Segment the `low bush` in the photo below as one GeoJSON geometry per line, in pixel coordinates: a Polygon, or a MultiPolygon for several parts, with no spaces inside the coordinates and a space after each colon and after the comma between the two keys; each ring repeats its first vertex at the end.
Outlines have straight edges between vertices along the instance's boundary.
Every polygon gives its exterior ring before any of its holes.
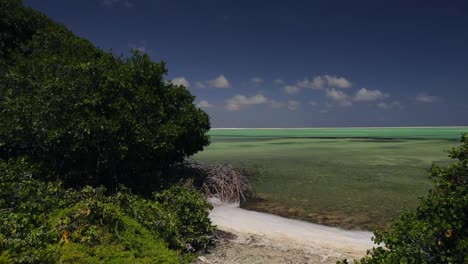
{"type": "Polygon", "coordinates": [[[187,262],[192,258],[189,252],[206,248],[212,242],[213,228],[208,217],[208,212],[211,207],[199,193],[192,189],[182,186],[175,186],[161,193],[154,194],[154,198],[146,198],[133,194],[129,190],[122,187],[119,192],[108,195],[104,187],[97,188],[85,187],[80,190],[62,188],[60,181],[44,182],[34,178],[34,167],[21,159],[6,162],[0,162],[0,261],[11,263],[144,263],[152,262],[161,263],[172,263],[187,262]]]}
{"type": "Polygon", "coordinates": [[[210,246],[213,240],[213,236],[214,228],[211,224],[208,212],[212,209],[212,205],[208,203],[202,195],[194,189],[190,187],[176,185],[160,193],[155,193],[154,196],[155,200],[165,208],[167,212],[176,217],[175,218],[179,233],[180,241],[184,243],[187,251],[196,251],[205,249],[210,246]]]}
{"type": "Polygon", "coordinates": [[[169,250],[163,240],[147,229],[135,219],[128,216],[117,206],[111,203],[104,203],[98,200],[91,199],[84,202],[78,203],[70,208],[59,211],[57,216],[51,217],[49,224],[55,234],[59,234],[59,241],[52,247],[55,251],[57,262],[62,263],[180,263],[176,252],[169,250]]]}

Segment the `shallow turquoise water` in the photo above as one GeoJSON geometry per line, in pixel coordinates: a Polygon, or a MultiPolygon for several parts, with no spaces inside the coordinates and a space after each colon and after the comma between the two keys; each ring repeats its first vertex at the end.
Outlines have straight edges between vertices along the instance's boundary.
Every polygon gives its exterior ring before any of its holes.
{"type": "Polygon", "coordinates": [[[468,132],[468,128],[347,128],[325,129],[262,129],[210,130],[212,144],[194,157],[207,162],[228,163],[257,169],[258,175],[253,184],[260,199],[252,200],[244,206],[250,209],[263,211],[325,224],[351,228],[368,229],[378,226],[384,226],[394,217],[406,208],[412,208],[417,204],[418,196],[424,195],[431,186],[427,171],[433,161],[443,165],[449,162],[446,150],[457,145],[457,140],[464,131],[468,132]]]}

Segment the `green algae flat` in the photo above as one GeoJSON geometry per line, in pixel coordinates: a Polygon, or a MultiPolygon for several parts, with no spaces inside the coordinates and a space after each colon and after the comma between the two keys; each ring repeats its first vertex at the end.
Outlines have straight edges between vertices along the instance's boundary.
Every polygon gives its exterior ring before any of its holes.
{"type": "Polygon", "coordinates": [[[324,224],[356,229],[368,229],[387,226],[389,221],[404,209],[413,207],[417,204],[418,196],[424,195],[431,186],[427,171],[433,161],[442,165],[449,162],[446,150],[457,145],[457,140],[463,132],[468,132],[468,127],[438,127],[434,128],[354,128],[300,129],[231,129],[210,131],[212,144],[194,158],[209,162],[233,163],[235,165],[256,168],[258,176],[253,183],[259,198],[247,202],[244,207],[254,210],[263,211],[324,224]]]}
{"type": "Polygon", "coordinates": [[[292,137],[304,137],[327,138],[386,138],[421,139],[459,139],[461,134],[468,131],[468,127],[383,127],[381,128],[296,128],[292,129],[285,128],[263,129],[214,129],[210,131],[210,135],[215,138],[230,137],[257,137],[261,138],[292,137]]]}

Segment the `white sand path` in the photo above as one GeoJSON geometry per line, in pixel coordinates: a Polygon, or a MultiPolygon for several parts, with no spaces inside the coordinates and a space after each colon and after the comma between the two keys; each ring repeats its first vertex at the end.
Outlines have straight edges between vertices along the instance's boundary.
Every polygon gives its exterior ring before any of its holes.
{"type": "Polygon", "coordinates": [[[273,242],[275,246],[305,250],[324,259],[331,258],[359,258],[365,255],[366,251],[374,246],[373,242],[371,241],[372,233],[365,231],[355,231],[345,230],[338,228],[324,226],[303,221],[290,219],[274,215],[241,209],[238,205],[222,203],[218,200],[214,199],[209,200],[215,206],[210,215],[212,222],[221,230],[227,231],[239,235],[255,235],[273,242]]]}

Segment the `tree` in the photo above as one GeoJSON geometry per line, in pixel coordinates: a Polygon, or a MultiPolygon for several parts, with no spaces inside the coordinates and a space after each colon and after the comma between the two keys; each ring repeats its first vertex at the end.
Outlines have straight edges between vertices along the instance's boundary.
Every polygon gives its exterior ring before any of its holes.
{"type": "Polygon", "coordinates": [[[155,63],[146,55],[134,51],[130,57],[117,57],[111,53],[101,51],[88,41],[76,36],[64,27],[36,11],[23,7],[20,1],[2,0],[0,4],[0,28],[1,66],[0,89],[0,158],[5,160],[22,156],[38,166],[44,179],[62,179],[67,185],[101,184],[114,188],[121,182],[131,187],[149,190],[150,186],[159,186],[164,179],[162,172],[167,166],[199,151],[209,143],[207,132],[210,128],[208,115],[194,105],[194,98],[185,87],[171,84],[164,79],[167,72],[164,62],[155,63]]]}
{"type": "Polygon", "coordinates": [[[430,169],[431,177],[434,183],[434,187],[429,193],[427,197],[421,199],[420,203],[416,210],[402,214],[394,223],[391,231],[376,232],[374,240],[377,245],[384,243],[385,247],[379,246],[368,252],[368,256],[359,262],[364,264],[383,263],[432,263],[436,264],[443,263],[468,263],[468,134],[465,134],[462,138],[460,147],[451,149],[449,157],[457,161],[451,165],[442,168],[434,164],[430,169]]]}

